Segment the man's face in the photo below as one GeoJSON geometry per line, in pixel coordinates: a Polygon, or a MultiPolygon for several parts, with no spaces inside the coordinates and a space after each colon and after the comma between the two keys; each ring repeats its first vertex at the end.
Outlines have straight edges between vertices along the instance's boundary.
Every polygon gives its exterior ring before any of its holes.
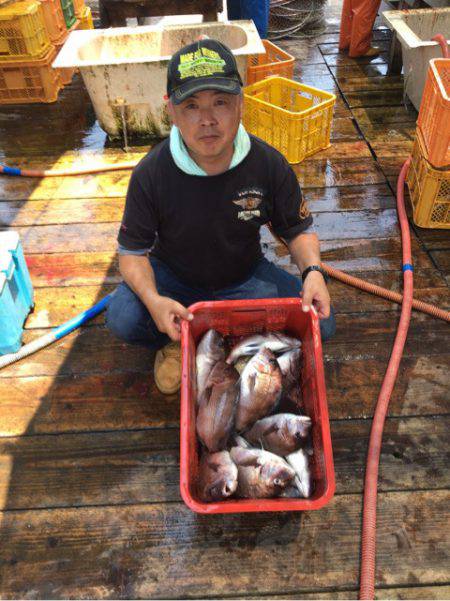
{"type": "Polygon", "coordinates": [[[180,130],[184,141],[190,150],[199,157],[219,157],[232,146],[240,122],[242,109],[242,96],[225,93],[213,90],[204,90],[194,94],[178,105],[168,102],[168,109],[173,122],[180,130]]]}

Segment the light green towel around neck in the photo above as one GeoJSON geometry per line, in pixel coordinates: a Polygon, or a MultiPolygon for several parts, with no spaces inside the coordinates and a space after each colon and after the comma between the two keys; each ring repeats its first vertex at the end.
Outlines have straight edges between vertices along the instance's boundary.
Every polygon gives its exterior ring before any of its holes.
{"type": "MultiPolygon", "coordinates": [[[[175,163],[182,171],[189,175],[204,176],[208,175],[191,157],[182,138],[180,130],[173,124],[170,134],[170,150],[175,163]]],[[[251,144],[250,138],[243,125],[240,123],[234,142],[234,153],[228,169],[235,167],[245,158],[250,150],[251,144]]]]}

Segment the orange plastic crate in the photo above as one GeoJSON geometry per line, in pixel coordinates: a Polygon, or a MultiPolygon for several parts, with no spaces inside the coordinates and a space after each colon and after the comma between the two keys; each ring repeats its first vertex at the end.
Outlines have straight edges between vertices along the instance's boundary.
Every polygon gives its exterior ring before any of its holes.
{"type": "Polygon", "coordinates": [[[75,14],[78,19],[81,19],[85,10],[85,8],[87,8],[85,4],[85,0],[72,0],[75,14]]]}
{"type": "Polygon", "coordinates": [[[40,2],[34,0],[17,2],[0,7],[0,60],[9,61],[17,60],[22,62],[40,59],[46,56],[51,47],[51,43],[44,19],[43,9],[40,2]]]}
{"type": "Polygon", "coordinates": [[[412,160],[407,175],[407,181],[413,209],[413,222],[420,227],[450,229],[450,169],[436,169],[429,163],[427,154],[422,141],[420,130],[417,129],[412,154],[412,160]]]}
{"type": "Polygon", "coordinates": [[[450,59],[431,59],[418,118],[418,126],[421,132],[423,141],[431,164],[436,167],[450,167],[450,59]]]}
{"type": "Polygon", "coordinates": [[[53,44],[57,44],[63,42],[67,35],[67,29],[64,16],[61,5],[60,0],[40,0],[43,12],[44,20],[50,40],[53,44]]]}
{"type": "Polygon", "coordinates": [[[295,58],[268,40],[262,40],[264,46],[266,51],[264,54],[257,54],[248,56],[247,71],[247,86],[271,76],[279,76],[291,79],[293,78],[294,62],[295,58]]]}
{"type": "Polygon", "coordinates": [[[56,57],[56,51],[53,47],[48,54],[42,59],[31,62],[0,62],[0,104],[43,103],[56,102],[62,84],[59,72],[50,66],[56,57]]]}

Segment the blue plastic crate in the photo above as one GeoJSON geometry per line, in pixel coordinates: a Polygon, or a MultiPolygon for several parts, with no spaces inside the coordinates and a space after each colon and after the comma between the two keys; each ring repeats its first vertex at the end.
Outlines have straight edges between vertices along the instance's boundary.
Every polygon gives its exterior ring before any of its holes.
{"type": "Polygon", "coordinates": [[[23,329],[23,322],[19,315],[17,301],[17,294],[14,295],[15,290],[12,278],[8,278],[4,273],[0,273],[0,354],[17,352],[21,346],[23,329]]]}
{"type": "Polygon", "coordinates": [[[0,304],[0,354],[15,352],[20,348],[22,336],[23,324],[34,303],[32,285],[19,237],[17,232],[0,232],[0,269],[1,281],[0,304]]]}

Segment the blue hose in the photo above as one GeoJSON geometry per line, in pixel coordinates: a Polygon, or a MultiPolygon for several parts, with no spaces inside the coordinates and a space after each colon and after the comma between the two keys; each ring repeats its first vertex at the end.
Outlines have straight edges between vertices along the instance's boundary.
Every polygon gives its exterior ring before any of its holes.
{"type": "Polygon", "coordinates": [[[18,361],[23,358],[30,355],[39,350],[62,338],[102,312],[108,305],[114,293],[114,291],[93,306],[41,337],[25,345],[18,352],[0,356],[0,369],[18,361]]]}
{"type": "Polygon", "coordinates": [[[108,305],[114,293],[114,291],[90,308],[56,328],[56,329],[52,331],[56,341],[65,336],[102,312],[108,305]]]}

